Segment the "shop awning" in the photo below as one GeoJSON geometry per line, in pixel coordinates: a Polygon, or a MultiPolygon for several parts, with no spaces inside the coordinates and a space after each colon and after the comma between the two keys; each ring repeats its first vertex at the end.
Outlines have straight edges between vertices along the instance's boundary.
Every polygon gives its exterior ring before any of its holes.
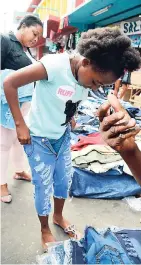
{"type": "Polygon", "coordinates": [[[62,36],[71,34],[78,31],[78,28],[71,26],[66,26],[68,27],[64,27],[63,29],[57,31],[59,32],[55,33],[52,39],[52,40],[57,41],[58,38],[59,40],[62,36]]]}
{"type": "Polygon", "coordinates": [[[51,31],[55,32],[56,34],[58,31],[60,22],[60,18],[58,17],[49,15],[49,17],[47,21],[47,38],[50,38],[51,31]]]}
{"type": "Polygon", "coordinates": [[[140,14],[141,12],[141,0],[129,0],[131,1],[125,0],[91,0],[87,2],[86,2],[78,7],[74,12],[68,15],[69,24],[73,26],[78,27],[78,25],[87,24],[94,24],[97,26],[103,26],[115,23],[116,22],[127,19],[130,17],[136,16],[140,14]]]}
{"type": "Polygon", "coordinates": [[[30,3],[29,8],[28,6],[27,12],[32,12],[37,8],[35,7],[31,7],[34,6],[38,6],[42,0],[32,0],[30,3]]]}
{"type": "Polygon", "coordinates": [[[50,38],[55,41],[56,41],[61,38],[61,37],[65,35],[69,35],[70,34],[78,31],[78,28],[71,25],[69,25],[68,20],[68,16],[63,17],[60,21],[59,26],[59,28],[56,34],[55,32],[53,33],[52,31],[51,34],[50,38]]]}

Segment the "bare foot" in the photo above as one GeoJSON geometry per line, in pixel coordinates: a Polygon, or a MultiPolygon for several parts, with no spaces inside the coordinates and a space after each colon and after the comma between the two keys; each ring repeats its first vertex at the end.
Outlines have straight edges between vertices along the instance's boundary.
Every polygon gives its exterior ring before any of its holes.
{"type": "Polygon", "coordinates": [[[1,196],[5,196],[9,195],[9,191],[8,188],[7,183],[3,185],[1,185],[1,196]]]}
{"type": "Polygon", "coordinates": [[[70,224],[70,222],[68,221],[62,216],[54,214],[53,216],[53,220],[54,224],[55,224],[61,227],[64,231],[64,232],[68,234],[69,236],[70,237],[78,239],[81,239],[82,238],[82,234],[75,229],[74,225],[70,224]],[[66,228],[66,232],[65,230],[66,228]]]}
{"type": "Polygon", "coordinates": [[[31,181],[31,177],[30,174],[24,171],[22,172],[17,172],[14,177],[14,179],[18,180],[22,180],[31,181]]]}
{"type": "Polygon", "coordinates": [[[1,201],[6,203],[10,203],[12,201],[12,197],[8,189],[7,183],[3,185],[1,185],[1,201]]]}
{"type": "Polygon", "coordinates": [[[48,228],[46,229],[42,229],[41,232],[41,238],[42,246],[44,251],[47,251],[48,245],[48,243],[51,243],[56,242],[56,241],[53,235],[52,234],[50,229],[48,228]]]}

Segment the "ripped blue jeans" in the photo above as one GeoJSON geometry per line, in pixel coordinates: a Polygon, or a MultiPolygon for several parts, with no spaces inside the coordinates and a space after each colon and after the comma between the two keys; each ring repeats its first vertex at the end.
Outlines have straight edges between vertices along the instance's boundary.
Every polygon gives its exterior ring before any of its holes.
{"type": "Polygon", "coordinates": [[[57,140],[50,140],[46,138],[42,137],[31,136],[31,144],[27,145],[24,145],[24,149],[28,159],[31,168],[32,174],[32,182],[35,187],[34,197],[36,210],[39,216],[46,216],[50,214],[51,210],[51,204],[50,200],[52,193],[55,198],[66,199],[68,195],[68,191],[70,187],[72,178],[72,169],[70,147],[70,134],[68,128],[63,136],[57,140]]]}

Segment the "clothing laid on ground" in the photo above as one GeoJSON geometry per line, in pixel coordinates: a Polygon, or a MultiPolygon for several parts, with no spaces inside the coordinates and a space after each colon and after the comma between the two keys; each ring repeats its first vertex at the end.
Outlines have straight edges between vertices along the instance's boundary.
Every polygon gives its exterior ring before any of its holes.
{"type": "Polygon", "coordinates": [[[101,173],[95,173],[92,171],[86,169],[82,169],[77,167],[74,167],[72,182],[70,190],[70,196],[75,197],[102,199],[120,199],[125,197],[134,195],[139,194],[141,193],[141,188],[140,186],[133,177],[123,172],[122,166],[120,167],[121,166],[111,169],[110,168],[107,172],[101,173]]]}
{"type": "Polygon", "coordinates": [[[36,258],[37,264],[47,264],[54,265],[54,264],[58,265],[65,264],[69,265],[80,264],[85,264],[84,253],[85,255],[83,246],[80,241],[77,241],[69,239],[70,240],[67,240],[59,242],[55,242],[54,246],[50,246],[50,243],[48,249],[48,253],[42,255],[38,255],[36,258]]]}
{"type": "Polygon", "coordinates": [[[59,139],[64,133],[66,129],[67,124],[71,119],[76,111],[78,103],[82,100],[86,99],[88,94],[88,90],[78,84],[72,73],[70,63],[69,56],[66,52],[62,54],[50,54],[43,57],[41,61],[47,72],[48,79],[39,81],[37,82],[31,105],[31,109],[27,120],[27,124],[30,129],[31,135],[37,136],[46,137],[50,139],[59,139]]]}
{"type": "Polygon", "coordinates": [[[55,242],[51,247],[49,243],[48,253],[42,255],[38,255],[36,258],[38,264],[58,264],[56,265],[65,264],[71,265],[74,264],[141,264],[141,259],[140,255],[141,251],[141,242],[140,238],[141,234],[141,230],[132,230],[126,229],[122,230],[118,228],[114,229],[99,229],[98,231],[92,227],[87,227],[84,233],[84,238],[79,241],[71,240],[67,240],[59,242],[55,242]]]}
{"type": "MultiPolygon", "coordinates": [[[[100,141],[99,127],[100,125],[99,120],[95,114],[98,110],[99,106],[105,102],[106,98],[101,98],[94,90],[93,94],[91,91],[92,97],[88,97],[88,99],[79,104],[78,108],[78,112],[75,118],[78,126],[71,132],[71,143],[72,145],[71,150],[77,150],[80,148],[81,150],[85,149],[85,146],[94,144],[95,147],[98,144],[105,144],[104,142],[100,141]]],[[[108,157],[109,161],[99,158],[102,156],[98,154],[94,154],[96,153],[91,154],[92,150],[88,152],[90,153],[89,154],[79,155],[79,159],[75,161],[73,152],[72,151],[73,165],[80,168],[85,168],[90,170],[96,173],[103,173],[113,168],[117,168],[123,166],[123,162],[125,164],[122,158],[120,156],[120,159],[116,161],[112,160],[115,158],[114,157],[113,155],[113,159],[111,155],[108,157]],[[88,158],[92,158],[92,155],[94,155],[94,161],[88,158]],[[96,157],[98,161],[96,161],[96,157]]],[[[136,120],[137,124],[140,124],[140,109],[134,107],[129,103],[122,101],[121,102],[121,103],[129,112],[136,120]]],[[[126,173],[131,174],[129,173],[129,169],[124,169],[127,167],[125,166],[124,165],[123,171],[126,173]]],[[[139,144],[139,140],[138,138],[137,144],[139,144]]]]}
{"type": "Polygon", "coordinates": [[[103,139],[100,134],[101,133],[92,133],[94,134],[90,134],[87,136],[80,136],[79,139],[78,143],[72,146],[71,149],[73,151],[77,151],[82,149],[88,146],[89,145],[94,145],[96,144],[101,145],[99,144],[104,145],[105,143],[103,139]]]}
{"type": "Polygon", "coordinates": [[[141,230],[135,229],[136,230],[122,229],[124,230],[120,230],[116,232],[115,233],[115,234],[123,248],[129,257],[133,262],[135,264],[141,264],[141,230]]]}
{"type": "Polygon", "coordinates": [[[88,227],[85,232],[84,243],[84,247],[86,255],[85,257],[86,263],[87,264],[132,264],[132,262],[120,244],[116,237],[110,229],[106,229],[108,230],[102,234],[98,232],[93,228],[92,227],[88,227]]]}
{"type": "Polygon", "coordinates": [[[90,170],[96,173],[102,173],[106,172],[111,169],[118,168],[119,166],[123,166],[123,162],[121,156],[111,148],[110,147],[106,145],[101,145],[95,144],[91,145],[91,144],[86,147],[83,147],[81,150],[77,151],[73,151],[71,152],[72,158],[73,166],[81,168],[90,170]]]}

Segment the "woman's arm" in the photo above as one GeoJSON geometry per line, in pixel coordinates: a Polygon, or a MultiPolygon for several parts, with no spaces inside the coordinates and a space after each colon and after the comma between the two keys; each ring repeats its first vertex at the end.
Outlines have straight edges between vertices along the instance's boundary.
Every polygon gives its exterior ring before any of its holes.
{"type": "Polygon", "coordinates": [[[46,79],[48,78],[47,73],[43,65],[39,62],[38,63],[28,66],[17,71],[11,74],[5,79],[4,84],[4,89],[7,100],[15,122],[17,133],[18,138],[21,144],[26,144],[30,143],[30,136],[29,131],[25,123],[20,110],[18,100],[18,96],[17,89],[20,87],[38,80],[46,79]]]}
{"type": "Polygon", "coordinates": [[[108,102],[104,104],[100,108],[98,114],[100,121],[100,131],[103,138],[105,142],[115,150],[120,153],[120,154],[125,161],[129,167],[133,175],[137,182],[141,185],[141,152],[138,148],[135,142],[134,138],[136,134],[140,131],[140,127],[134,125],[136,125],[135,120],[130,118],[126,111],[123,108],[116,97],[113,95],[109,95],[108,98],[108,102]],[[107,117],[108,110],[110,106],[112,106],[115,112],[107,117]]]}

